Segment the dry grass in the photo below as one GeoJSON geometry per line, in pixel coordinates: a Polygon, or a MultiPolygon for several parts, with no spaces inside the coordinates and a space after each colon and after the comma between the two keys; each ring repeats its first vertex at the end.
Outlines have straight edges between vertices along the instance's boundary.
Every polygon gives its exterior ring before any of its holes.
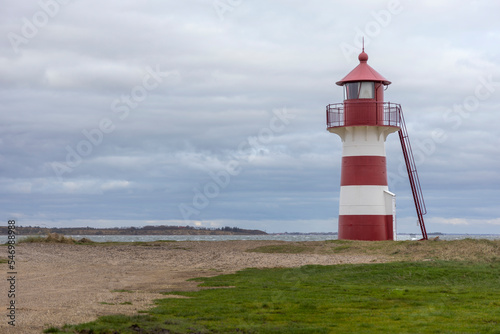
{"type": "Polygon", "coordinates": [[[55,233],[50,233],[46,236],[29,236],[19,240],[20,243],[33,243],[37,242],[44,243],[53,243],[74,244],[79,242],[71,237],[66,237],[63,235],[55,233]]]}
{"type": "Polygon", "coordinates": [[[418,241],[360,241],[336,240],[313,242],[296,242],[279,245],[266,246],[260,247],[250,250],[251,252],[270,253],[298,253],[321,254],[379,255],[386,260],[391,261],[456,260],[460,261],[489,262],[500,261],[500,240],[470,239],[447,241],[438,240],[418,241]]]}

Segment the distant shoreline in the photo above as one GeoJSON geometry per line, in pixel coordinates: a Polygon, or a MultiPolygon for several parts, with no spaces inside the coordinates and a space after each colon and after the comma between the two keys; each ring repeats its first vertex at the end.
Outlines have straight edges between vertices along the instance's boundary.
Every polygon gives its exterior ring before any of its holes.
{"type": "MultiPolygon", "coordinates": [[[[65,235],[267,235],[267,233],[261,230],[243,229],[235,227],[224,227],[216,229],[202,228],[198,228],[190,226],[146,226],[142,227],[108,228],[74,227],[76,228],[49,228],[34,226],[36,227],[26,227],[20,226],[16,228],[18,234],[23,235],[46,235],[50,233],[55,233],[65,235]]],[[[8,228],[5,226],[0,226],[0,235],[8,235],[8,228]]]]}

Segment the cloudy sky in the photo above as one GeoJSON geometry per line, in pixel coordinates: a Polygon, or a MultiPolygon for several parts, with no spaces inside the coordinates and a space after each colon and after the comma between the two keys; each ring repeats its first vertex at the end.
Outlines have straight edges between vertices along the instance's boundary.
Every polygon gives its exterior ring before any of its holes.
{"type": "MultiPolygon", "coordinates": [[[[17,220],[19,225],[116,227],[173,224],[211,227],[234,226],[277,232],[336,232],[337,226],[341,152],[340,137],[325,131],[325,104],[342,102],[342,89],[334,84],[357,65],[363,35],[370,65],[392,82],[385,94],[386,100],[402,104],[427,206],[426,229],[449,233],[500,233],[500,132],[500,5],[497,1],[407,0],[354,1],[171,0],[141,1],[51,0],[29,1],[0,0],[0,218],[17,220]]],[[[418,232],[417,221],[397,133],[387,139],[389,189],[397,194],[398,232],[418,232]]]]}

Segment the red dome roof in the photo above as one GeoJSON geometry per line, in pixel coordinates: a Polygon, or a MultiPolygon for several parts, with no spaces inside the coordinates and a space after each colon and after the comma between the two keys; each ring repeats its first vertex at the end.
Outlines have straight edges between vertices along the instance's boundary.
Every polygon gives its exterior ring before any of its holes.
{"type": "Polygon", "coordinates": [[[371,67],[367,64],[368,56],[363,50],[358,57],[360,64],[355,68],[346,76],[341,80],[335,83],[340,86],[341,86],[348,82],[371,81],[384,83],[382,84],[387,85],[392,83],[386,79],[371,67]]]}

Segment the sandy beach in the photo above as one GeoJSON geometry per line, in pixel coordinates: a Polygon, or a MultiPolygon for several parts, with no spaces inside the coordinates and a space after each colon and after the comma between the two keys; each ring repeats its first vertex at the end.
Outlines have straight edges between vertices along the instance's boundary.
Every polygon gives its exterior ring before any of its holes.
{"type": "MultiPolygon", "coordinates": [[[[151,243],[143,245],[87,245],[31,243],[17,245],[16,327],[9,326],[5,315],[0,324],[0,333],[40,333],[47,327],[92,321],[100,316],[110,314],[134,314],[139,310],[150,309],[155,299],[166,298],[165,292],[196,289],[198,283],[185,281],[191,278],[224,274],[247,268],[295,267],[310,264],[327,265],[345,263],[367,263],[385,261],[381,255],[323,254],[271,254],[248,252],[249,250],[260,246],[282,244],[282,241],[244,241],[198,242],[171,242],[151,243]]],[[[7,305],[7,281],[3,280],[1,286],[2,305],[7,305]]],[[[8,265],[1,264],[6,274],[8,265]]]]}

